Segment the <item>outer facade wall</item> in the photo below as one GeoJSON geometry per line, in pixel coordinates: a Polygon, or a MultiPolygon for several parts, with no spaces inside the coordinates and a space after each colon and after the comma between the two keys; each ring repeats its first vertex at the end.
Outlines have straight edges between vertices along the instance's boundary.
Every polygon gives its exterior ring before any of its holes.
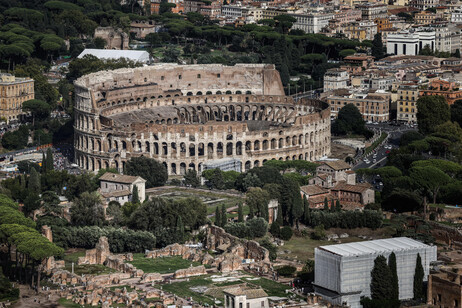
{"type": "Polygon", "coordinates": [[[85,76],[76,81],[75,142],[76,164],[93,172],[102,168],[113,167],[123,171],[124,163],[132,157],[147,156],[163,162],[170,175],[183,174],[190,168],[200,171],[205,161],[223,158],[238,158],[241,162],[241,171],[262,165],[264,161],[273,159],[282,160],[316,160],[330,153],[330,111],[326,103],[310,99],[297,104],[291,98],[283,95],[283,89],[278,73],[272,65],[256,65],[227,67],[219,65],[191,66],[166,65],[102,72],[85,76]]]}

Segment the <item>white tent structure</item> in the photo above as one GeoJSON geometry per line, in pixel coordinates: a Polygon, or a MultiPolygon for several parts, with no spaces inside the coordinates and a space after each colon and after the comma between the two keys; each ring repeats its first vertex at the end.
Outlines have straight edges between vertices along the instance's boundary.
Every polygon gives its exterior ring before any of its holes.
{"type": "Polygon", "coordinates": [[[331,303],[339,305],[345,303],[352,308],[361,308],[360,297],[370,297],[371,272],[374,266],[374,261],[380,254],[387,258],[393,251],[396,255],[399,286],[399,299],[413,299],[413,284],[417,255],[420,254],[425,275],[424,280],[428,278],[430,263],[437,260],[437,248],[406,237],[385,239],[324,246],[315,248],[315,280],[314,285],[316,294],[320,295],[331,303]]]}
{"type": "Polygon", "coordinates": [[[77,58],[82,58],[86,55],[92,55],[100,59],[107,60],[111,60],[123,58],[126,58],[133,61],[148,64],[151,62],[151,57],[147,51],[133,50],[122,50],[100,49],[85,49],[77,58]]]}

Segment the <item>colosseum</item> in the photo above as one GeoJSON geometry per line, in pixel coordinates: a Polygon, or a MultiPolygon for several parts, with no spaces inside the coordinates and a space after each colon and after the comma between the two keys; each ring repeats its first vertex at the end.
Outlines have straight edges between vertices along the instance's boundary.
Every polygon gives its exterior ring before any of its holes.
{"type": "Polygon", "coordinates": [[[170,175],[184,174],[190,168],[200,172],[208,161],[232,158],[237,161],[242,172],[261,165],[268,160],[316,160],[330,153],[330,110],[327,104],[319,100],[303,99],[296,102],[290,97],[285,95],[279,74],[272,64],[237,64],[233,67],[216,64],[197,65],[160,64],[138,68],[96,72],[79,78],[75,83],[75,159],[80,167],[92,171],[112,167],[122,171],[126,161],[132,157],[145,156],[154,158],[163,163],[170,175]]]}

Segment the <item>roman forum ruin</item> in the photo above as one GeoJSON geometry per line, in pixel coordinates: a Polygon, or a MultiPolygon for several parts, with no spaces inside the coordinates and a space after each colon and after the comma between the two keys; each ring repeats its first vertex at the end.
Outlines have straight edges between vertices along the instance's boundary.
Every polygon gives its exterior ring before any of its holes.
{"type": "Polygon", "coordinates": [[[190,168],[200,171],[206,161],[232,158],[238,160],[242,171],[261,165],[267,160],[316,160],[330,153],[330,109],[327,103],[318,100],[304,99],[295,102],[291,96],[285,96],[279,74],[273,64],[237,64],[233,66],[224,66],[219,64],[201,65],[164,64],[99,72],[80,77],[75,83],[75,155],[78,166],[95,172],[102,168],[114,167],[122,171],[126,161],[132,157],[143,156],[152,157],[164,164],[170,175],[183,174],[190,168]]]}

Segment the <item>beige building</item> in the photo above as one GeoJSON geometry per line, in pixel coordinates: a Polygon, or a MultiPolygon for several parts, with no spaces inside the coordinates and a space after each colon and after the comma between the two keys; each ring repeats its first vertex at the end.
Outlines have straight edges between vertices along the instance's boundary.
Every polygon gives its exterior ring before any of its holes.
{"type": "Polygon", "coordinates": [[[397,120],[407,122],[416,122],[417,120],[416,116],[417,112],[417,101],[419,97],[419,90],[417,85],[411,84],[405,84],[398,87],[397,113],[397,120]]]}
{"type": "Polygon", "coordinates": [[[34,80],[29,78],[19,78],[9,74],[0,74],[0,117],[7,122],[20,120],[24,114],[22,110],[22,105],[25,101],[30,100],[35,98],[34,91],[34,80]]]}
{"type": "Polygon", "coordinates": [[[320,166],[316,167],[316,174],[318,175],[323,174],[330,175],[335,182],[340,181],[346,181],[353,184],[355,183],[355,173],[351,178],[351,173],[348,171],[351,171],[351,166],[347,163],[341,160],[337,160],[335,161],[322,161],[320,166]]]}
{"type": "Polygon", "coordinates": [[[145,199],[145,186],[146,180],[140,177],[136,176],[123,175],[107,172],[99,178],[100,182],[100,191],[101,195],[105,198],[106,202],[117,201],[122,205],[127,202],[132,201],[133,193],[135,186],[138,190],[138,194],[141,204],[145,199]]]}
{"type": "Polygon", "coordinates": [[[324,92],[325,92],[333,90],[347,88],[349,83],[350,79],[348,71],[341,69],[337,68],[334,68],[327,70],[324,76],[324,88],[323,86],[324,92]]]}
{"type": "Polygon", "coordinates": [[[423,12],[416,13],[414,19],[416,24],[423,25],[427,25],[433,23],[437,17],[435,13],[430,12],[426,11],[421,11],[423,12]]]}
{"type": "Polygon", "coordinates": [[[370,184],[368,183],[360,183],[355,185],[351,185],[344,182],[341,182],[330,190],[331,195],[341,203],[343,208],[355,208],[369,204],[375,202],[375,193],[370,184]]]}
{"type": "Polygon", "coordinates": [[[224,308],[265,308],[269,307],[268,296],[263,289],[256,289],[248,287],[239,287],[239,286],[223,290],[224,296],[224,308]]]}
{"type": "Polygon", "coordinates": [[[363,116],[364,121],[383,122],[389,120],[390,104],[390,93],[369,93],[367,94],[352,94],[348,96],[330,96],[327,100],[331,107],[331,116],[336,118],[341,108],[350,103],[355,105],[363,116]]]}

